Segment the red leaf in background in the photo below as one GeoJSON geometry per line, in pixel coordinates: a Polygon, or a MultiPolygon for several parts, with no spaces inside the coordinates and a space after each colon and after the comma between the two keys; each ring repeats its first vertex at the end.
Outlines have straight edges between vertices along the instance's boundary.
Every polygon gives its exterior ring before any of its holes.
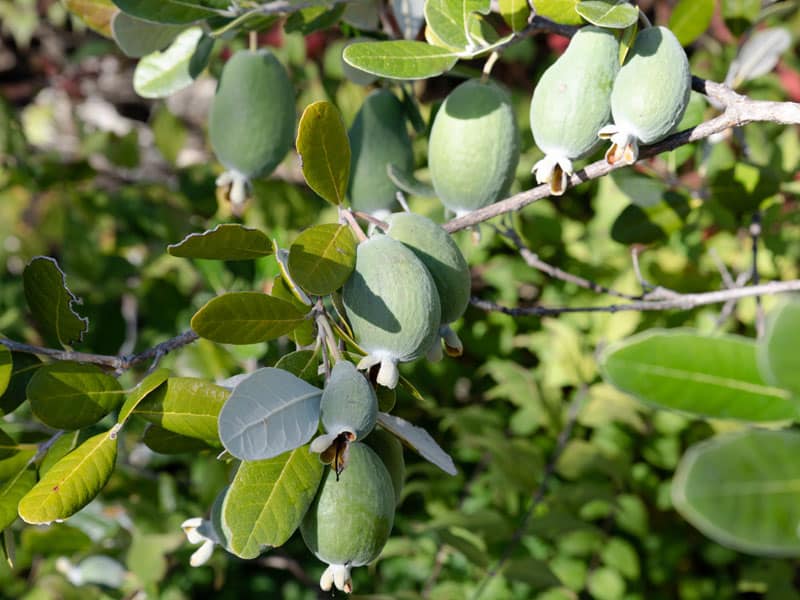
{"type": "Polygon", "coordinates": [[[777,66],[776,71],[786,92],[788,99],[795,102],[800,101],[800,73],[792,69],[782,62],[777,66]]]}
{"type": "Polygon", "coordinates": [[[549,34],[546,39],[547,47],[552,51],[560,55],[565,51],[569,43],[570,38],[566,37],[556,34],[549,34]]]}

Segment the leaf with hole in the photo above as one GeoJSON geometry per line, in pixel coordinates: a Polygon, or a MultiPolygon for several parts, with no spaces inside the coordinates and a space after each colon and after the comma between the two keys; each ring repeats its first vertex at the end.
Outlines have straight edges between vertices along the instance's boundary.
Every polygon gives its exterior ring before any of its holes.
{"type": "Polygon", "coordinates": [[[218,225],[214,229],[199,233],[192,233],[176,244],[172,244],[167,247],[168,253],[173,256],[187,258],[224,260],[228,261],[249,260],[271,255],[273,251],[272,242],[262,231],[232,223],[218,225]]]}
{"type": "Polygon", "coordinates": [[[286,371],[268,367],[256,371],[237,385],[219,414],[219,435],[225,448],[234,456],[243,460],[261,460],[277,456],[307,443],[318,428],[320,407],[321,390],[286,371]]]}
{"type": "Polygon", "coordinates": [[[339,205],[343,203],[350,175],[350,146],[346,129],[339,110],[331,103],[324,101],[318,101],[307,106],[299,122],[296,143],[297,151],[300,156],[303,175],[309,186],[321,197],[333,205],[339,205]]]}

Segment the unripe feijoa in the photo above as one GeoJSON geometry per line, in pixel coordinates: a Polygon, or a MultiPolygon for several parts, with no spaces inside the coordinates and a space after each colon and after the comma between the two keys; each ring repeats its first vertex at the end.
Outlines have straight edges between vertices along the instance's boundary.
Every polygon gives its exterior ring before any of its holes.
{"type": "Polygon", "coordinates": [[[435,117],[429,140],[429,165],[432,182],[437,195],[442,203],[458,216],[495,202],[505,196],[512,182],[519,159],[519,142],[515,116],[508,95],[494,83],[469,80],[460,85],[448,95],[435,117]]]}
{"type": "Polygon", "coordinates": [[[388,177],[387,166],[393,164],[406,173],[413,169],[413,156],[411,144],[406,125],[404,108],[399,100],[389,90],[378,90],[368,96],[359,110],[349,131],[349,137],[351,148],[351,167],[349,189],[350,201],[353,209],[370,213],[388,212],[394,203],[398,189],[388,177]]]}
{"type": "Polygon", "coordinates": [[[256,51],[243,50],[234,54],[224,67],[212,105],[209,117],[209,134],[211,145],[217,158],[229,171],[220,179],[220,183],[231,183],[241,188],[250,178],[271,172],[283,159],[293,144],[296,119],[294,90],[285,69],[272,53],[266,50],[256,51]]]}
{"type": "Polygon", "coordinates": [[[327,469],[315,499],[306,514],[300,526],[301,534],[308,548],[321,560],[330,565],[321,579],[321,588],[328,590],[334,582],[337,588],[350,591],[349,572],[351,567],[365,565],[378,557],[389,536],[393,523],[395,508],[395,496],[391,479],[383,462],[374,451],[363,443],[358,442],[351,444],[349,467],[338,476],[332,469],[327,469]]]}
{"type": "Polygon", "coordinates": [[[405,465],[402,445],[396,436],[385,429],[381,427],[376,427],[364,440],[366,444],[372,448],[381,459],[386,467],[392,481],[396,502],[399,503],[402,492],[405,474],[405,465]]]}
{"type": "Polygon", "coordinates": [[[643,30],[639,33],[614,83],[611,96],[611,106],[614,124],[601,130],[601,137],[611,139],[612,145],[606,154],[607,161],[612,164],[622,161],[627,164],[633,163],[638,158],[638,143],[651,144],[662,139],[672,132],[680,121],[688,104],[691,88],[691,76],[688,60],[680,43],[672,32],[664,27],[654,27],[643,30]]]}
{"type": "Polygon", "coordinates": [[[423,356],[436,340],[441,316],[441,305],[433,278],[425,266],[409,248],[388,236],[378,234],[358,245],[355,270],[343,287],[342,300],[356,340],[367,355],[359,364],[359,369],[381,364],[376,381],[380,384],[392,388],[396,386],[399,376],[396,363],[411,361],[423,356]]]}
{"type": "Polygon", "coordinates": [[[573,173],[572,160],[584,156],[598,143],[598,131],[611,121],[610,97],[614,79],[619,70],[619,43],[612,32],[593,26],[582,27],[573,37],[567,49],[561,57],[547,69],[536,84],[530,107],[531,128],[536,145],[545,153],[545,157],[533,166],[538,183],[549,183],[552,195],[563,195],[569,175],[573,173]]]}

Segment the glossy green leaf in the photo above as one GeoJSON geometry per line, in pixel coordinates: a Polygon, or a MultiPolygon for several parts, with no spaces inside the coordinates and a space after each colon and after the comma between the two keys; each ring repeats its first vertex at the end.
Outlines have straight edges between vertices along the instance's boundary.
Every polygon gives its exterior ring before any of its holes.
{"type": "Polygon", "coordinates": [[[119,382],[95,365],[64,361],[43,365],[36,371],[27,387],[27,393],[34,415],[46,424],[54,428],[70,430],[79,429],[96,423],[122,402],[123,396],[119,382]]]}
{"type": "Polygon", "coordinates": [[[65,519],[81,509],[99,494],[112,474],[117,452],[117,439],[108,432],[103,432],[90,438],[55,464],[45,475],[22,499],[19,504],[19,514],[25,522],[32,524],[48,524],[56,520],[65,519]]]}
{"type": "Polygon", "coordinates": [[[151,450],[157,453],[169,455],[187,453],[195,453],[200,451],[214,449],[202,440],[181,435],[158,426],[149,422],[144,432],[142,438],[142,442],[151,450]]]}
{"type": "Polygon", "coordinates": [[[25,466],[8,478],[0,482],[0,530],[3,530],[14,522],[17,518],[19,501],[28,493],[35,484],[37,480],[36,471],[32,466],[25,466]]]}
{"type": "Polygon", "coordinates": [[[189,71],[189,64],[203,33],[202,29],[198,27],[192,27],[181,33],[166,50],[151,53],[140,60],[134,72],[133,85],[136,93],[145,98],[164,98],[192,84],[193,79],[189,71]]]}
{"type": "Polygon", "coordinates": [[[217,420],[223,405],[230,395],[228,390],[220,386],[195,378],[172,377],[144,398],[134,409],[133,414],[140,416],[162,428],[184,436],[199,439],[214,445],[218,445],[217,420]]]}
{"type": "Polygon", "coordinates": [[[716,542],[743,552],[771,556],[800,556],[800,462],[796,459],[800,451],[800,434],[796,431],[775,431],[752,429],[716,437],[691,447],[679,464],[672,483],[673,504],[683,517],[716,542]]]}
{"type": "Polygon", "coordinates": [[[584,19],[597,26],[609,28],[622,29],[629,27],[637,21],[639,15],[637,7],[627,2],[627,0],[582,0],[576,4],[576,10],[584,19]]]}
{"type": "Polygon", "coordinates": [[[225,497],[222,510],[222,521],[226,534],[229,549],[241,558],[256,558],[264,548],[281,546],[288,540],[297,528],[315,496],[323,471],[323,466],[318,456],[309,451],[308,446],[302,446],[268,460],[248,461],[241,463],[225,497]]]}
{"type": "Polygon", "coordinates": [[[427,0],[424,11],[427,25],[433,35],[446,46],[454,49],[471,51],[478,48],[471,35],[469,24],[469,18],[472,13],[488,14],[490,5],[489,0],[427,0]]]}
{"type": "Polygon", "coordinates": [[[322,198],[334,205],[340,205],[344,200],[350,173],[350,147],[346,129],[339,110],[331,103],[324,101],[318,101],[307,106],[299,122],[296,147],[300,156],[302,172],[309,186],[322,198]]]}
{"type": "Polygon", "coordinates": [[[27,399],[26,390],[28,383],[37,369],[43,364],[35,355],[24,353],[12,353],[12,357],[13,367],[9,383],[3,394],[0,394],[0,410],[4,414],[10,414],[27,399]]]}
{"type": "Polygon", "coordinates": [[[800,356],[797,351],[800,338],[800,300],[795,299],[783,303],[771,311],[768,317],[765,334],[758,342],[757,349],[759,370],[766,381],[773,385],[787,389],[796,396],[800,397],[800,356]]]}
{"type": "Polygon", "coordinates": [[[114,4],[128,14],[138,18],[159,23],[180,24],[186,24],[221,15],[220,11],[215,10],[202,5],[202,3],[189,0],[113,0],[114,4]]]}
{"type": "Polygon", "coordinates": [[[614,386],[657,408],[674,410],[703,417],[759,422],[790,420],[797,417],[800,404],[785,390],[771,386],[759,374],[756,362],[756,346],[753,340],[737,336],[708,336],[685,330],[666,331],[653,329],[612,345],[601,355],[600,364],[604,378],[614,386]]]}
{"type": "Polygon", "coordinates": [[[306,229],[289,248],[288,267],[293,280],[309,294],[321,296],[329,294],[343,286],[355,268],[356,252],[356,239],[348,225],[324,224],[306,229]]]}
{"type": "Polygon", "coordinates": [[[274,457],[296,448],[308,442],[319,426],[319,411],[322,391],[284,370],[268,367],[257,370],[237,385],[219,414],[219,434],[223,444],[230,454],[243,460],[260,460],[274,457]]]}
{"type": "Polygon", "coordinates": [[[129,57],[140,58],[153,52],[161,50],[168,46],[184,27],[180,25],[172,25],[156,23],[139,19],[123,12],[118,12],[112,20],[112,31],[113,37],[120,49],[129,57]]]}
{"type": "Polygon", "coordinates": [[[400,439],[414,451],[449,475],[457,475],[457,470],[451,457],[441,448],[427,431],[420,427],[416,426],[397,416],[382,412],[378,412],[378,423],[400,439]]]}
{"type": "Polygon", "coordinates": [[[199,233],[190,234],[180,242],[167,247],[168,253],[173,256],[188,258],[226,260],[230,261],[255,259],[261,257],[271,255],[273,251],[272,242],[261,230],[255,229],[232,223],[218,225],[214,229],[199,233]]]}
{"type": "Polygon", "coordinates": [[[249,344],[267,341],[289,333],[305,320],[305,315],[288,302],[262,293],[254,292],[232,292],[213,298],[194,315],[191,321],[191,327],[199,336],[220,343],[249,344]]]}
{"type": "Polygon", "coordinates": [[[417,41],[383,41],[381,42],[366,42],[350,44],[343,52],[343,58],[350,66],[381,77],[409,80],[430,78],[448,71],[459,60],[456,52],[417,41]]]}
{"type": "Polygon", "coordinates": [[[139,382],[129,393],[118,415],[118,424],[124,424],[132,413],[142,400],[149,394],[164,383],[169,377],[169,370],[161,368],[151,373],[139,382]]]}
{"type": "Polygon", "coordinates": [[[669,28],[675,35],[682,45],[687,46],[699,37],[709,27],[715,8],[715,0],[680,0],[673,10],[668,23],[669,28]]]}
{"type": "Polygon", "coordinates": [[[35,320],[42,328],[47,335],[51,336],[61,344],[67,346],[82,340],[84,334],[88,329],[88,319],[78,315],[72,305],[82,303],[66,286],[66,277],[55,260],[49,257],[40,256],[33,259],[23,271],[23,284],[26,300],[35,320]]]}
{"type": "Polygon", "coordinates": [[[109,0],[64,0],[63,3],[68,11],[77,16],[90,28],[99,33],[107,37],[111,37],[111,22],[115,14],[119,12],[118,8],[109,0]]]}
{"type": "Polygon", "coordinates": [[[585,23],[576,9],[580,0],[532,0],[536,15],[549,19],[557,23],[568,25],[581,25],[585,23]]]}
{"type": "Polygon", "coordinates": [[[275,368],[284,370],[315,386],[321,387],[325,384],[323,375],[319,373],[320,360],[319,351],[309,350],[300,350],[283,355],[274,365],[275,368]]]}
{"type": "Polygon", "coordinates": [[[511,27],[512,31],[517,32],[522,31],[527,25],[530,14],[530,6],[526,0],[499,0],[499,7],[500,13],[506,23],[511,27]]]}
{"type": "Polygon", "coordinates": [[[13,361],[11,352],[4,346],[0,345],[0,396],[2,396],[6,391],[11,381],[13,370],[13,361]]]}

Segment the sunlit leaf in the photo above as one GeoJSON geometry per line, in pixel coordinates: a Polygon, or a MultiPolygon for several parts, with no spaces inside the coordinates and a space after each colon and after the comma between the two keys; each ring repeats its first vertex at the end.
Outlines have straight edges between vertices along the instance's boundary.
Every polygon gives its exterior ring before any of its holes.
{"type": "Polygon", "coordinates": [[[166,50],[153,52],[140,60],[134,72],[133,85],[136,93],[145,98],[162,98],[170,95],[190,85],[193,80],[189,70],[189,65],[192,57],[196,50],[203,33],[202,29],[198,27],[193,27],[181,33],[166,50]]]}
{"type": "Polygon", "coordinates": [[[379,411],[378,416],[378,423],[402,440],[405,444],[418,453],[424,458],[450,475],[457,475],[457,470],[452,459],[436,442],[427,431],[410,423],[402,418],[379,411]]]}
{"type": "Polygon", "coordinates": [[[453,51],[416,41],[384,41],[380,42],[367,42],[350,44],[343,52],[343,59],[351,66],[381,77],[412,80],[430,78],[448,71],[458,61],[458,55],[453,51]]]}
{"type": "Polygon", "coordinates": [[[166,369],[158,369],[148,375],[138,383],[128,395],[119,413],[118,419],[118,423],[124,424],[141,401],[149,394],[164,383],[169,378],[169,371],[166,369]]]}
{"type": "Polygon", "coordinates": [[[214,229],[199,233],[191,233],[179,243],[169,245],[167,249],[169,254],[176,257],[223,260],[249,260],[273,254],[272,243],[266,234],[259,230],[232,223],[218,225],[214,229]]]}
{"type": "Polygon", "coordinates": [[[324,224],[306,229],[290,247],[288,262],[289,271],[293,280],[309,294],[316,295],[327,295],[343,286],[355,268],[356,252],[356,239],[348,225],[324,224]]]}
{"type": "Polygon", "coordinates": [[[766,381],[773,385],[787,389],[796,396],[800,397],[800,354],[798,354],[798,340],[800,340],[800,300],[794,300],[785,302],[769,313],[765,335],[758,341],[758,364],[760,372],[766,381]]]}
{"type": "Polygon", "coordinates": [[[576,11],[585,19],[591,23],[597,26],[609,28],[624,29],[630,26],[637,21],[639,15],[637,7],[627,2],[627,0],[581,0],[575,7],[576,11]]]}
{"type": "Polygon", "coordinates": [[[309,186],[321,197],[332,204],[339,205],[344,201],[350,174],[350,147],[346,129],[339,110],[331,103],[324,101],[318,101],[307,106],[299,122],[296,145],[301,161],[302,172],[309,186]]]}
{"type": "Polygon", "coordinates": [[[695,40],[707,29],[711,22],[715,7],[715,0],[680,0],[671,13],[668,26],[683,46],[687,46],[695,40]]]}

